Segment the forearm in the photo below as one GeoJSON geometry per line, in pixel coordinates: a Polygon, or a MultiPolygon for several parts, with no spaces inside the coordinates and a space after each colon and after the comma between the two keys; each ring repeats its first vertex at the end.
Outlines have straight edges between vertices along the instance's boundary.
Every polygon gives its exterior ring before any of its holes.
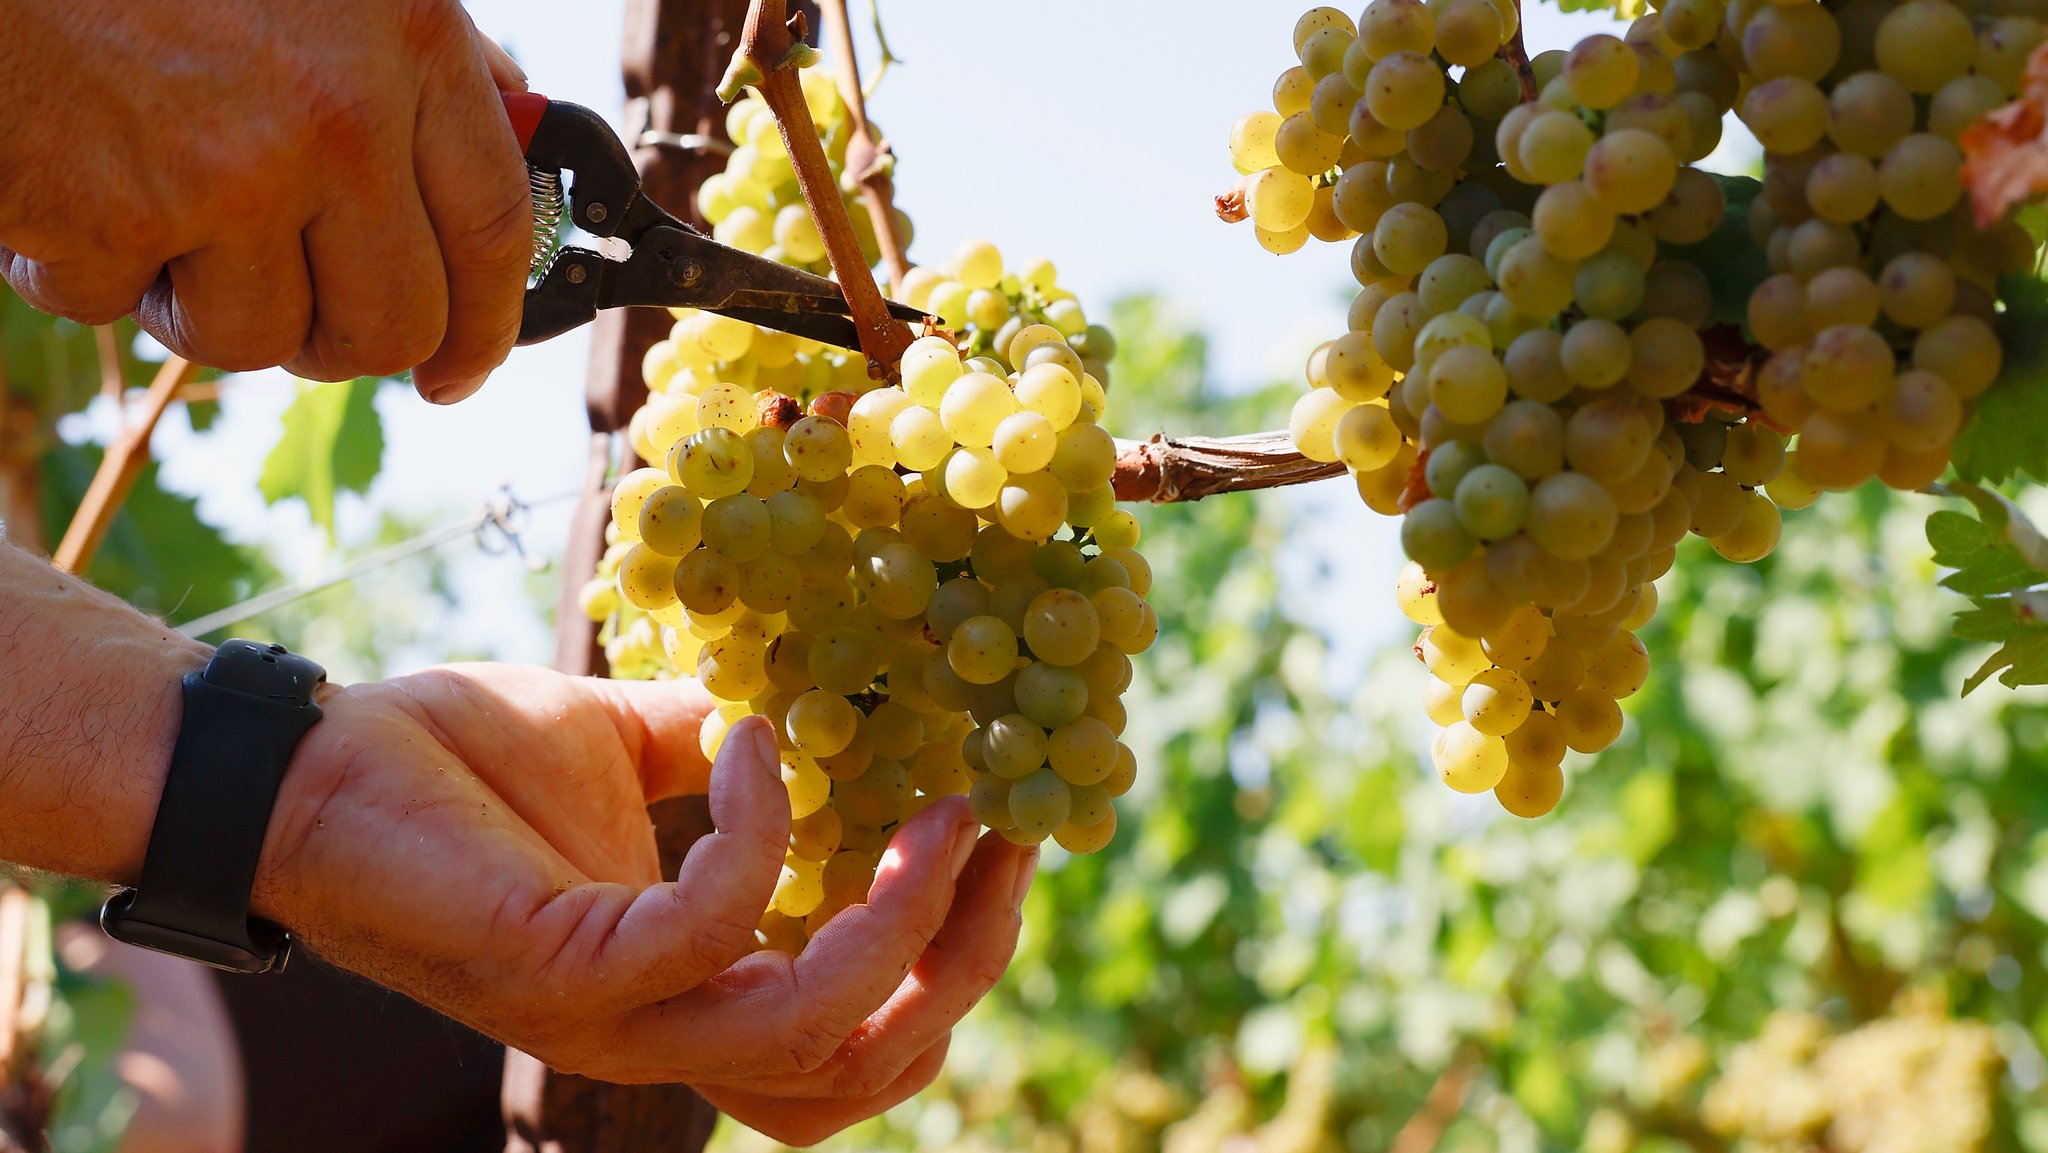
{"type": "Polygon", "coordinates": [[[135,881],[183,710],[179,682],[183,673],[203,667],[211,650],[0,540],[0,860],[108,882],[135,881]]]}

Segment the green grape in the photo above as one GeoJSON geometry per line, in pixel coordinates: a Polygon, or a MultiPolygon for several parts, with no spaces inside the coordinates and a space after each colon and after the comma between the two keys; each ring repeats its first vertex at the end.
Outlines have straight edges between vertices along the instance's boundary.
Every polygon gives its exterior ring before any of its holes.
{"type": "Polygon", "coordinates": [[[799,695],[791,706],[784,723],[785,736],[796,750],[814,758],[831,756],[844,750],[851,744],[858,730],[860,711],[842,696],[820,689],[813,689],[799,695]]]}
{"type": "Polygon", "coordinates": [[[1425,481],[1432,492],[1448,497],[1453,493],[1457,485],[1471,469],[1486,462],[1485,452],[1478,445],[1464,440],[1452,440],[1433,446],[1424,470],[1425,481]]]}
{"type": "Polygon", "coordinates": [[[1430,119],[1444,100],[1446,86],[1443,71],[1427,56],[1415,51],[1400,51],[1377,57],[1364,88],[1364,104],[1379,123],[1400,131],[1416,128],[1430,119]]]}
{"type": "Polygon", "coordinates": [[[1506,37],[1501,10],[1488,0],[1449,0],[1437,15],[1436,36],[1437,51],[1448,62],[1461,68],[1472,68],[1493,58],[1506,37]]]}
{"type": "Polygon", "coordinates": [[[795,467],[789,463],[785,451],[787,438],[783,430],[770,426],[749,429],[743,436],[753,459],[753,476],[744,491],[763,498],[791,489],[799,480],[795,467]]]}
{"type": "Polygon", "coordinates": [[[1488,424],[1484,437],[1484,449],[1489,460],[1510,470],[1527,482],[1533,482],[1559,470],[1563,463],[1564,421],[1548,404],[1517,398],[1506,403],[1488,424]]]}
{"type": "Polygon", "coordinates": [[[1275,137],[1282,120],[1276,113],[1261,110],[1246,114],[1233,123],[1229,136],[1229,153],[1234,167],[1241,173],[1249,174],[1280,164],[1275,147],[1275,137]]]}
{"type": "Polygon", "coordinates": [[[1912,365],[1941,377],[1964,399],[1974,398],[1998,378],[2002,365],[2002,351],[1996,335],[1987,323],[1975,316],[1955,315],[1924,329],[1915,340],[1912,349],[1912,365]]]}
{"type": "MultiPolygon", "coordinates": [[[[1926,132],[1903,137],[1887,151],[1879,165],[1878,180],[1885,205],[1901,217],[1912,221],[1930,220],[1948,211],[1961,197],[1961,153],[1950,140],[1926,132]]],[[[1912,4],[1932,3],[1944,7],[1939,0],[1912,0],[1912,4]]]]}
{"type": "Polygon", "coordinates": [[[1584,753],[1594,753],[1606,748],[1618,737],[1622,726],[1622,714],[1614,699],[1595,690],[1580,688],[1562,697],[1557,703],[1556,716],[1569,748],[1584,753]]]}
{"type": "Polygon", "coordinates": [[[1963,416],[1962,401],[1954,388],[1943,378],[1931,372],[1913,369],[1899,374],[1889,405],[1889,438],[1892,443],[1909,451],[1928,452],[1946,447],[1960,429],[1963,416]]]}
{"type": "Polygon", "coordinates": [[[1750,563],[1769,555],[1776,548],[1782,528],[1781,516],[1777,507],[1762,492],[1750,491],[1744,494],[1737,523],[1725,533],[1712,537],[1710,542],[1717,552],[1725,558],[1740,563],[1750,563]]]}
{"type": "Polygon", "coordinates": [[[1007,797],[1012,826],[1004,832],[1021,843],[1041,840],[1065,824],[1071,811],[1071,796],[1067,783],[1049,769],[1040,769],[1024,778],[1012,783],[1007,797]]]}
{"type": "Polygon", "coordinates": [[[1481,648],[1489,660],[1504,670],[1526,668],[1539,657],[1549,641],[1550,625],[1542,611],[1532,604],[1522,604],[1513,609],[1502,624],[1481,638],[1481,648]]]}
{"type": "Polygon", "coordinates": [[[1434,259],[1422,272],[1417,282],[1418,297],[1432,316],[1453,310],[1471,297],[1488,289],[1490,282],[1483,265],[1475,259],[1460,253],[1451,253],[1434,259]]]}
{"type": "Polygon", "coordinates": [[[1640,129],[1611,130],[1592,146],[1585,157],[1585,182],[1595,199],[1616,214],[1638,214],[1657,207],[1671,191],[1678,165],[1670,147],[1661,138],[1640,129]]]}
{"type": "Polygon", "coordinates": [[[1030,718],[1021,714],[1008,714],[995,719],[978,732],[983,734],[983,756],[988,772],[1005,779],[1015,781],[1041,769],[1046,763],[1047,741],[1046,731],[1030,718]]]}
{"type": "Polygon", "coordinates": [[[1705,367],[1705,350],[1697,332],[1677,320],[1656,318],[1641,322],[1630,334],[1631,356],[1628,383],[1637,394],[1654,399],[1667,399],[1685,392],[1698,380],[1705,367]]]}
{"type": "Polygon", "coordinates": [[[677,599],[676,576],[678,562],[676,558],[662,555],[644,544],[635,544],[620,558],[617,578],[619,593],[626,603],[642,610],[652,612],[675,604],[677,599]]]}
{"type": "Polygon", "coordinates": [[[1610,247],[1578,266],[1571,279],[1570,290],[1581,310],[1589,316],[1607,320],[1618,320],[1636,312],[1646,292],[1646,276],[1643,264],[1617,246],[1610,247]]]}
{"type": "Polygon", "coordinates": [[[856,583],[875,611],[892,620],[909,620],[922,614],[936,591],[937,581],[933,563],[908,544],[893,542],[880,547],[872,556],[858,559],[854,567],[856,583]]]}
{"type": "Polygon", "coordinates": [[[1067,520],[1069,501],[1068,492],[1056,478],[1044,472],[1011,475],[1001,489],[996,502],[999,523],[1008,531],[1021,538],[1042,541],[1051,539],[1067,520]]]}
{"type": "Polygon", "coordinates": [[[1020,710],[1035,723],[1047,729],[1057,728],[1082,717],[1089,695],[1086,680],[1075,670],[1036,660],[1018,673],[1015,691],[1020,710]]]}
{"type": "Polygon", "coordinates": [[[1116,465],[1116,448],[1114,438],[1106,431],[1094,424],[1076,424],[1061,431],[1053,458],[1046,470],[1070,491],[1082,491],[1110,484],[1116,465]]]}
{"type": "Polygon", "coordinates": [[[732,605],[737,598],[738,572],[733,563],[711,550],[701,548],[690,553],[679,562],[674,574],[674,590],[683,607],[697,613],[716,613],[732,605]]]}
{"type": "Polygon", "coordinates": [[[1062,780],[1074,786],[1084,786],[1102,783],[1115,770],[1123,748],[1109,725],[1091,715],[1054,728],[1047,736],[1046,753],[1048,766],[1062,780]]]}
{"type": "Polygon", "coordinates": [[[1351,118],[1362,98],[1362,90],[1340,70],[1318,80],[1312,93],[1309,114],[1316,126],[1339,141],[1341,150],[1344,139],[1348,134],[1351,118]]]}
{"type": "Polygon", "coordinates": [[[998,616],[971,616],[954,627],[946,642],[946,663],[954,674],[969,684],[994,684],[1015,672],[1018,661],[1018,635],[998,616]]]}
{"type": "Polygon", "coordinates": [[[1688,167],[1680,167],[1667,198],[1644,218],[1657,240],[1673,245],[1693,245],[1707,240],[1721,223],[1725,210],[1725,200],[1719,183],[1707,173],[1688,167]]]}
{"type": "Polygon", "coordinates": [[[1446,572],[1472,554],[1477,545],[1475,538],[1464,525],[1453,501],[1439,497],[1423,501],[1408,511],[1402,522],[1401,539],[1404,553],[1432,573],[1446,572]]]}
{"type": "Polygon", "coordinates": [[[1100,625],[1102,641],[1128,653],[1142,652],[1156,634],[1156,613],[1134,592],[1124,587],[1110,587],[1097,590],[1090,595],[1091,604],[1095,607],[1100,625]]]}
{"type": "Polygon", "coordinates": [[[1576,180],[1581,173],[1594,140],[1593,134],[1577,116],[1565,111],[1551,110],[1542,113],[1529,120],[1514,145],[1521,166],[1535,182],[1554,184],[1576,180]]]}
{"type": "MultiPolygon", "coordinates": [[[[1538,237],[1531,235],[1514,242],[1501,256],[1495,276],[1501,292],[1520,311],[1534,317],[1553,317],[1573,301],[1575,263],[1553,254],[1538,237]]],[[[1510,237],[1513,233],[1504,233],[1493,242],[1497,246],[1510,237]]]]}
{"type": "Polygon", "coordinates": [[[1546,403],[1560,400],[1570,393],[1574,383],[1562,366],[1562,336],[1547,327],[1523,333],[1512,341],[1503,357],[1503,363],[1508,373],[1511,391],[1517,396],[1532,401],[1546,403]]]}
{"type": "Polygon", "coordinates": [[[1007,417],[1018,411],[1018,401],[1005,381],[996,376],[977,372],[963,375],[948,386],[939,409],[942,422],[946,430],[959,445],[986,449],[992,442],[995,428],[1007,417]]]}
{"type": "Polygon", "coordinates": [[[1369,403],[1354,406],[1344,413],[1338,424],[1333,437],[1333,445],[1339,458],[1355,473],[1371,472],[1390,463],[1398,456],[1402,443],[1402,435],[1387,407],[1369,403]]]}
{"type": "Polygon", "coordinates": [[[1330,388],[1316,388],[1298,397],[1290,412],[1289,435],[1299,451],[1308,459],[1326,463],[1339,459],[1334,439],[1336,430],[1345,415],[1355,406],[1330,388]]]}
{"type": "Polygon", "coordinates": [[[1576,384],[1588,389],[1604,389],[1620,381],[1628,372],[1632,353],[1629,336],[1619,325],[1597,318],[1587,318],[1573,325],[1565,332],[1559,352],[1564,370],[1576,384]]]}
{"type": "Polygon", "coordinates": [[[1928,253],[1908,252],[1895,257],[1886,264],[1879,278],[1878,285],[1883,313],[1894,322],[1907,328],[1924,329],[1937,324],[1951,313],[1956,293],[1956,280],[1947,263],[1928,253]]]}
{"type": "Polygon", "coordinates": [[[1837,325],[1820,331],[1809,345],[1803,364],[1802,383],[1809,398],[1820,407],[1846,412],[1859,410],[1871,405],[1891,389],[1894,355],[1887,341],[1871,328],[1853,325],[1837,325]]]}
{"type": "Polygon", "coordinates": [[[1019,635],[1037,659],[1056,665],[1070,666],[1078,664],[1092,654],[1100,640],[1100,621],[1089,598],[1074,589],[1052,588],[1040,593],[1031,600],[1024,613],[1019,635]]]}
{"type": "Polygon", "coordinates": [[[1386,164],[1378,160],[1364,160],[1346,167],[1332,188],[1332,209],[1345,225],[1362,233],[1370,233],[1382,214],[1396,202],[1386,191],[1385,178],[1386,164]]]}
{"type": "Polygon", "coordinates": [[[1840,325],[1867,326],[1875,324],[1881,309],[1881,294],[1879,288],[1862,269],[1854,267],[1834,267],[1816,274],[1805,286],[1803,301],[1806,320],[1813,327],[1823,329],[1840,325]]]}
{"type": "Polygon", "coordinates": [[[870,630],[857,627],[838,627],[818,635],[809,646],[806,657],[806,667],[813,686],[843,695],[850,696],[866,691],[879,671],[882,654],[879,637],[870,630]]]}
{"type": "Polygon", "coordinates": [[[753,453],[741,435],[723,427],[709,427],[678,442],[669,459],[669,473],[698,499],[712,500],[744,491],[753,476],[753,453]]]}
{"type": "Polygon", "coordinates": [[[1429,372],[1429,394],[1432,402],[1448,419],[1461,424],[1476,425],[1489,420],[1504,404],[1508,391],[1507,375],[1499,360],[1486,348],[1463,344],[1450,348],[1435,357],[1429,372]]]}
{"type": "Polygon", "coordinates": [[[1527,521],[1527,534],[1546,552],[1563,559],[1583,559],[1604,549],[1612,536],[1618,513],[1611,496],[1598,482],[1574,471],[1552,475],[1538,482],[1532,490],[1527,521]]]}
{"type": "Polygon", "coordinates": [[[1046,362],[1031,366],[1020,374],[1015,389],[1015,398],[1022,409],[1040,415],[1058,431],[1072,425],[1081,408],[1081,390],[1078,378],[1063,365],[1046,362]]]}
{"type": "Polygon", "coordinates": [[[1517,673],[1509,669],[1494,667],[1479,673],[1464,689],[1460,698],[1461,718],[1482,735],[1506,738],[1524,724],[1533,704],[1533,697],[1527,685],[1517,673]]]}
{"type": "Polygon", "coordinates": [[[891,469],[877,465],[862,465],[847,475],[848,491],[841,507],[842,512],[854,527],[863,529],[897,524],[901,518],[907,495],[903,482],[891,469]]]}
{"type": "Polygon", "coordinates": [[[1057,445],[1058,432],[1049,419],[1037,412],[1028,410],[1012,414],[999,423],[992,438],[992,449],[996,462],[1011,473],[1035,473],[1050,464],[1057,445]]]}
{"type": "Polygon", "coordinates": [[[1951,141],[1958,141],[1963,132],[1985,114],[2007,102],[2007,93],[1998,83],[1982,75],[1956,77],[1944,85],[1931,101],[1928,119],[1928,131],[1951,141]]]}
{"type": "Polygon", "coordinates": [[[1610,108],[1619,103],[1635,88],[1639,69],[1638,57],[1631,47],[1621,40],[1605,34],[1595,34],[1581,39],[1571,50],[1563,65],[1561,76],[1573,99],[1589,108],[1600,109],[1610,108]]]}
{"type": "Polygon", "coordinates": [[[1875,49],[1878,66],[1914,93],[1930,94],[1968,71],[1977,54],[1976,35],[1968,15],[1940,0],[1909,0],[1886,15],[1877,30],[1875,49]]]}
{"type": "Polygon", "coordinates": [[[1503,539],[1519,531],[1527,514],[1529,495],[1527,484],[1511,470],[1496,464],[1485,464],[1472,469],[1458,482],[1454,502],[1459,520],[1474,537],[1488,541],[1503,539]]]}
{"type": "Polygon", "coordinates": [[[1354,402],[1373,401],[1385,396],[1394,381],[1394,371],[1378,353],[1368,333],[1348,332],[1331,343],[1325,362],[1329,384],[1341,397],[1354,402]]]}
{"type": "Polygon", "coordinates": [[[1555,808],[1562,795],[1564,783],[1562,771],[1558,765],[1518,760],[1511,756],[1507,770],[1493,791],[1502,808],[1519,818],[1532,819],[1544,816],[1555,808]]]}
{"type": "MultiPolygon", "coordinates": [[[[1465,163],[1473,148],[1475,140],[1472,124],[1465,114],[1450,104],[1445,104],[1424,124],[1409,131],[1407,138],[1407,154],[1418,167],[1429,172],[1443,174],[1452,173],[1465,163]]],[[[1487,0],[1462,0],[1466,2],[1490,5],[1487,0]]]]}
{"type": "Polygon", "coordinates": [[[900,821],[911,798],[911,788],[906,768],[899,760],[876,758],[858,776],[837,782],[834,791],[834,804],[848,824],[859,826],[886,827],[900,821]]]}
{"type": "Polygon", "coordinates": [[[1345,137],[1327,132],[1316,124],[1312,111],[1303,110],[1286,117],[1275,136],[1275,152],[1283,167],[1305,176],[1316,176],[1336,166],[1345,137]]]}
{"type": "Polygon", "coordinates": [[[619,530],[621,539],[636,539],[639,533],[639,520],[642,508],[655,492],[671,483],[672,479],[665,469],[640,468],[623,476],[614,488],[611,503],[612,522],[619,530]]]}
{"type": "Polygon", "coordinates": [[[1446,250],[1447,232],[1441,216],[1422,204],[1402,203],[1390,207],[1379,219],[1372,235],[1372,250],[1390,270],[1402,275],[1418,274],[1446,250]]]}
{"type": "Polygon", "coordinates": [[[1572,181],[1547,187],[1537,200],[1533,211],[1534,231],[1550,251],[1568,260],[1578,260],[1592,256],[1606,246],[1614,231],[1615,215],[1599,203],[1583,183],[1572,181]]]}
{"type": "MultiPolygon", "coordinates": [[[[1738,484],[1751,488],[1761,487],[1775,478],[1783,467],[1785,456],[1784,437],[1752,421],[1747,421],[1730,428],[1721,466],[1738,484]]],[[[1899,394],[1905,390],[1905,376],[1901,375],[1899,394]]]]}
{"type": "Polygon", "coordinates": [[[981,510],[995,503],[1009,477],[988,447],[956,447],[948,457],[938,475],[943,478],[945,495],[963,508],[981,510]]]}
{"type": "Polygon", "coordinates": [[[1584,686],[1614,699],[1626,698],[1638,691],[1646,681],[1650,670],[1650,660],[1645,646],[1632,632],[1622,632],[1590,651],[1587,657],[1584,686]]]}
{"type": "MultiPolygon", "coordinates": [[[[637,534],[648,549],[663,556],[681,557],[696,547],[700,540],[703,506],[681,486],[663,484],[642,500],[637,518],[637,534]]],[[[646,468],[640,472],[655,473],[662,481],[667,479],[665,473],[646,468]]],[[[614,508],[621,506],[615,493],[614,508]]]]}
{"type": "Polygon", "coordinates": [[[1485,735],[1466,722],[1458,721],[1440,731],[1432,747],[1432,759],[1445,784],[1458,792],[1479,793],[1493,789],[1507,772],[1508,759],[1504,744],[1500,738],[1485,735]]]}
{"type": "Polygon", "coordinates": [[[1872,160],[1880,158],[1897,142],[1914,130],[1915,112],[1911,94],[1900,80],[1884,73],[1866,71],[1842,78],[1828,94],[1827,133],[1831,141],[1843,151],[1872,160]]]}
{"type": "Polygon", "coordinates": [[[1255,173],[1244,182],[1244,198],[1246,209],[1255,225],[1271,231],[1283,232],[1304,225],[1314,204],[1314,189],[1308,177],[1281,167],[1271,167],[1255,173]]]}
{"type": "Polygon", "coordinates": [[[1435,41],[1435,14],[1422,0],[1374,0],[1365,9],[1358,23],[1358,39],[1375,60],[1384,59],[1397,52],[1426,53],[1432,51],[1435,41]]]}

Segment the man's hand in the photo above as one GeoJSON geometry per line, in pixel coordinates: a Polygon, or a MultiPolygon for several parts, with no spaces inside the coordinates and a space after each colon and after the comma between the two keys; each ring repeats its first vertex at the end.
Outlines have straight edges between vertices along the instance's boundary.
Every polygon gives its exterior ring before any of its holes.
{"type": "Polygon", "coordinates": [[[236,371],[280,364],[318,380],[413,370],[422,395],[446,403],[468,396],[505,357],[516,334],[530,242],[530,209],[522,159],[497,91],[525,86],[516,66],[473,28],[457,0],[310,0],[284,5],[257,0],[31,0],[11,6],[0,46],[0,272],[31,305],[87,323],[103,323],[132,312],[159,341],[194,361],[236,371]]]}
{"type": "Polygon", "coordinates": [[[912,1096],[938,1073],[952,1027],[1000,977],[1016,944],[1019,906],[1037,857],[992,835],[981,839],[963,801],[937,803],[900,828],[880,867],[870,902],[841,912],[797,958],[747,951],[782,864],[790,819],[772,732],[753,718],[733,728],[712,768],[698,750],[698,726],[712,703],[693,683],[618,683],[570,678],[540,670],[480,664],[330,692],[287,775],[257,883],[257,911],[286,923],[325,956],[529,1052],[555,1068],[618,1081],[688,1081],[735,1118],[786,1142],[810,1143],[912,1096]],[[692,847],[675,884],[662,884],[646,803],[707,785],[717,831],[692,847]]]}

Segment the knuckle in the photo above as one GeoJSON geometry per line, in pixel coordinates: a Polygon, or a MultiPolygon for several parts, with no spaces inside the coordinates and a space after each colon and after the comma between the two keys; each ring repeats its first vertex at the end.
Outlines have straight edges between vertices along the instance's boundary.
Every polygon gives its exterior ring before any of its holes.
{"type": "Polygon", "coordinates": [[[426,361],[439,347],[445,330],[443,324],[430,315],[411,313],[391,316],[389,324],[370,324],[333,337],[330,352],[339,368],[348,376],[386,376],[398,374],[426,361]]]}
{"type": "Polygon", "coordinates": [[[795,1072],[805,1074],[817,1072],[830,1062],[840,1049],[843,1039],[818,1013],[804,1013],[794,1022],[788,1044],[790,1062],[795,1072]]]}
{"type": "Polygon", "coordinates": [[[842,1065],[832,1079],[832,1096],[847,1100],[863,1100],[876,1096],[888,1087],[895,1079],[897,1071],[870,1059],[855,1059],[842,1065]]]}

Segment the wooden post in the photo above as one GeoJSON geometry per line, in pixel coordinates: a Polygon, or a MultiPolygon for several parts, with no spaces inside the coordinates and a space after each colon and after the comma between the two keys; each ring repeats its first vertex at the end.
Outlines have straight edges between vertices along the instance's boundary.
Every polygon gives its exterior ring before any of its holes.
{"type": "MultiPolygon", "coordinates": [[[[626,136],[647,195],[671,212],[704,226],[694,196],[704,178],[724,167],[722,153],[678,144],[687,135],[724,141],[724,108],[714,92],[739,42],[748,0],[628,0],[624,34],[623,71],[627,97],[626,136]]],[[[619,1086],[552,1072],[527,1055],[510,1050],[507,1054],[503,1099],[508,1129],[507,1153],[624,1153],[651,1150],[698,1153],[708,1140],[718,1114],[685,1086],[619,1086]]],[[[594,324],[585,402],[591,430],[584,490],[573,521],[557,615],[557,669],[574,674],[604,676],[607,670],[596,629],[579,608],[578,591],[601,557],[609,511],[609,478],[616,465],[635,465],[619,434],[647,396],[640,368],[647,349],[666,336],[673,322],[659,309],[602,312],[594,324]]],[[[685,798],[652,808],[665,874],[672,877],[690,843],[712,828],[704,798],[685,798]]]]}

